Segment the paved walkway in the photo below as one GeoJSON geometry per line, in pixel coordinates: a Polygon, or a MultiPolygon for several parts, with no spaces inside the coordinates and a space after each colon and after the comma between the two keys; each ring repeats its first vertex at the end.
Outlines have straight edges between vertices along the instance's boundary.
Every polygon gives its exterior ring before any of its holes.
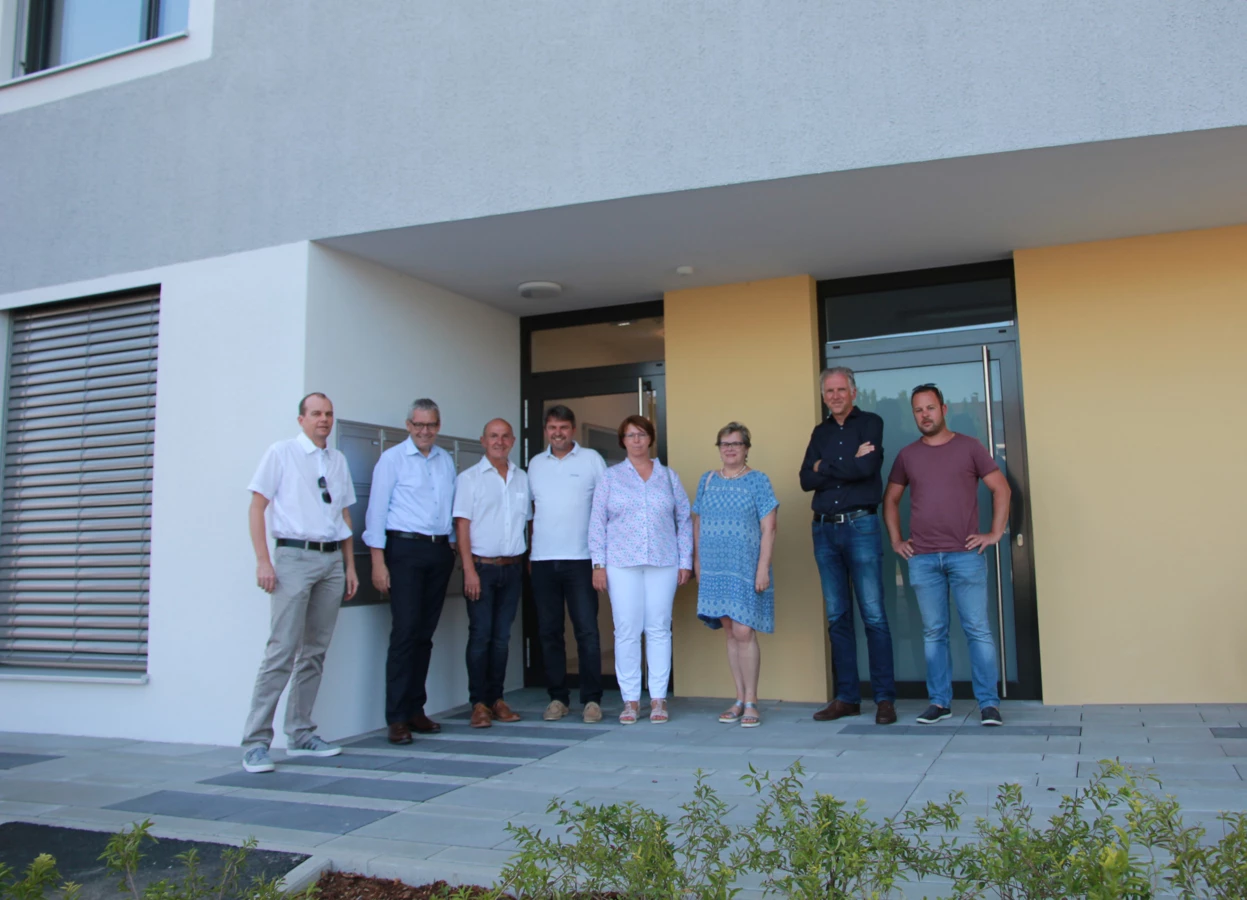
{"type": "Polygon", "coordinates": [[[1019,782],[1034,807],[1052,810],[1066,791],[1085,784],[1101,758],[1116,757],[1152,770],[1182,803],[1189,819],[1213,824],[1218,810],[1247,810],[1247,705],[1046,707],[1037,703],[1004,703],[1004,728],[981,728],[972,702],[957,701],[952,719],[933,727],[912,724],[924,702],[900,701],[898,725],[877,728],[870,715],[828,724],[811,721],[812,704],[763,703],[764,726],[748,730],[716,723],[723,701],[675,699],[667,725],[617,726],[609,701],[604,724],[585,726],[576,714],[558,723],[541,722],[544,693],[525,689],[507,697],[525,721],[472,732],[464,709],[439,718],[444,732],[396,749],[378,732],[349,739],[343,755],[327,760],[281,760],[275,774],[250,775],[241,771],[239,748],[0,732],[0,822],[17,820],[112,831],[149,816],[158,836],[238,842],[253,834],[264,848],[313,854],[312,862],[419,883],[440,878],[489,884],[514,848],[505,830],[507,823],[553,824],[545,811],[551,796],[590,802],[636,801],[674,816],[692,795],[695,770],[702,768],[732,807],[727,817],[736,824],[752,820],[754,800],[739,778],[751,764],[778,773],[798,758],[806,769],[806,786],[850,800],[864,799],[881,818],[962,789],[968,798],[967,824],[988,809],[998,783],[1019,782]]]}

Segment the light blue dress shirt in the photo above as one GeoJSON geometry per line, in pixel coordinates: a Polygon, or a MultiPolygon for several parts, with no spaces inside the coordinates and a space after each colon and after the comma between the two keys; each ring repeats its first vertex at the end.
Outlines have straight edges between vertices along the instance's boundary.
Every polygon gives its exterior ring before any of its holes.
{"type": "Polygon", "coordinates": [[[363,540],[370,547],[382,549],[386,546],[386,531],[390,530],[435,535],[453,535],[452,513],[456,474],[454,462],[449,453],[440,447],[434,446],[426,458],[410,438],[384,452],[374,468],[363,540]]]}

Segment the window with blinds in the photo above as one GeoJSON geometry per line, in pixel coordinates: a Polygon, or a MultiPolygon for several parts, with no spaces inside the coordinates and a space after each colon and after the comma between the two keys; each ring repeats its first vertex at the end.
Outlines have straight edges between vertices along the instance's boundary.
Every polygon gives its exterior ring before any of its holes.
{"type": "Polygon", "coordinates": [[[12,313],[3,466],[3,507],[0,516],[0,667],[127,673],[146,672],[151,501],[159,306],[158,292],[18,310],[12,313]]]}

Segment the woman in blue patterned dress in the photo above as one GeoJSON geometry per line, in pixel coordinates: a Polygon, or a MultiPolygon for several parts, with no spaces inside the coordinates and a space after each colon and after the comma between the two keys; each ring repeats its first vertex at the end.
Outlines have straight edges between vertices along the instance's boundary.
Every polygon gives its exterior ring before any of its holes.
{"type": "Polygon", "coordinates": [[[728,660],[736,688],[736,702],[719,716],[719,721],[755,728],[761,722],[756,702],[761,656],[755,632],[771,633],[774,628],[774,593],[770,568],[777,523],[778,503],[767,475],[748,466],[747,459],[752,440],[748,427],[733,421],[720,430],[716,441],[723,467],[705,473],[699,481],[693,507],[694,569],[698,582],[698,617],[710,627],[725,629],[728,660]]]}

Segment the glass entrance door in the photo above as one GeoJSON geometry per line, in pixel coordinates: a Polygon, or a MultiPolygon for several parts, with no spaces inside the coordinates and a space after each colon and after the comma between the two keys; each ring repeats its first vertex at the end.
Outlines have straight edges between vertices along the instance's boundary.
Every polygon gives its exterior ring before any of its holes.
{"type": "MultiPolygon", "coordinates": [[[[1031,577],[1026,476],[1016,344],[1012,326],[950,334],[862,340],[828,344],[827,365],[846,365],[855,371],[859,408],[877,413],[884,419],[883,476],[885,483],[899,449],[920,437],[910,409],[910,391],[918,384],[934,383],[943,391],[948,408],[947,425],[952,431],[972,436],[988,447],[1012,488],[1012,501],[1008,532],[996,548],[987,549],[990,615],[998,650],[1002,698],[1038,699],[1041,693],[1037,625],[1031,577]]],[[[902,696],[926,696],[922,622],[905,561],[893,552],[885,535],[883,589],[893,640],[898,690],[902,696]]],[[[955,697],[971,697],[969,655],[954,604],[950,633],[955,697]]],[[[990,530],[992,508],[990,492],[979,483],[980,529],[990,530]]],[[[868,662],[864,630],[858,621],[860,678],[868,682],[868,662]]],[[[909,535],[909,495],[907,491],[901,503],[902,533],[909,535]]]]}

